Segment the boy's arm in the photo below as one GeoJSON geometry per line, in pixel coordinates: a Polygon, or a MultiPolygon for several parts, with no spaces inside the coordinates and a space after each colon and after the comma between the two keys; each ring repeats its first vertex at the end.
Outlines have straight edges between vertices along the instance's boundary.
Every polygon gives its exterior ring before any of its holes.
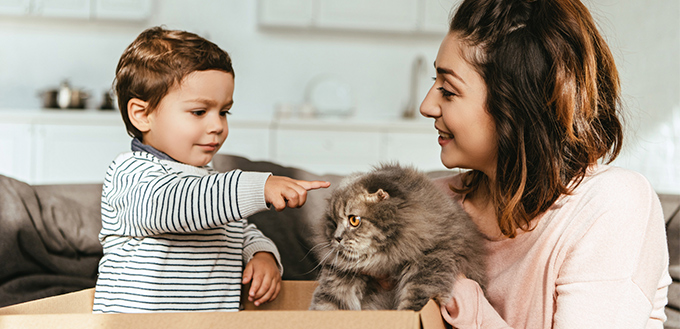
{"type": "Polygon", "coordinates": [[[260,252],[268,252],[272,254],[276,260],[281,276],[283,273],[283,268],[280,255],[278,249],[272,240],[265,236],[254,224],[250,223],[245,226],[244,233],[243,261],[245,265],[252,259],[255,253],[260,252]]]}
{"type": "Polygon", "coordinates": [[[203,176],[182,176],[176,173],[171,173],[158,163],[137,157],[131,157],[118,164],[107,176],[102,201],[102,215],[104,230],[109,230],[111,234],[142,236],[173,232],[191,232],[217,227],[233,221],[240,220],[267,208],[264,197],[264,185],[270,173],[244,172],[239,170],[203,176]]]}

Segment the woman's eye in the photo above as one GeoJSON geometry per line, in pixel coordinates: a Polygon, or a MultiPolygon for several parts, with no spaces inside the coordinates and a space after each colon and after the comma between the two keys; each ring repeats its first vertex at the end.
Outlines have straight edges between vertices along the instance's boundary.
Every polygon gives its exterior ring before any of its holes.
{"type": "Polygon", "coordinates": [[[207,112],[204,110],[194,110],[190,112],[192,113],[192,114],[197,116],[201,116],[207,112]]]}
{"type": "Polygon", "coordinates": [[[220,111],[220,116],[224,116],[229,115],[231,114],[230,110],[222,110],[224,111],[220,111]]]}
{"type": "Polygon", "coordinates": [[[361,223],[361,218],[360,216],[350,215],[349,214],[348,219],[350,226],[354,227],[358,227],[361,223]]]}
{"type": "Polygon", "coordinates": [[[443,87],[438,87],[437,90],[439,90],[441,93],[443,97],[448,98],[455,96],[456,96],[456,94],[447,90],[443,87]]]}

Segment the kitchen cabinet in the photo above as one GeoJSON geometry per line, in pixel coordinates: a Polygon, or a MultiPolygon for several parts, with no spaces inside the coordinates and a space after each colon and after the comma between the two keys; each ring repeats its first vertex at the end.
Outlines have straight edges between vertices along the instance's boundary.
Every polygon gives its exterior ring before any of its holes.
{"type": "Polygon", "coordinates": [[[261,26],[279,26],[302,27],[311,27],[313,23],[313,0],[260,0],[258,7],[258,20],[261,26]]]}
{"type": "Polygon", "coordinates": [[[27,16],[50,17],[72,19],[100,19],[130,21],[142,21],[149,18],[153,8],[154,0],[0,0],[0,15],[9,16],[27,16]]]}
{"type": "Polygon", "coordinates": [[[318,9],[316,23],[320,27],[328,28],[389,31],[400,31],[404,32],[417,30],[418,26],[419,0],[345,0],[341,1],[333,0],[317,0],[318,9]]]}
{"type": "Polygon", "coordinates": [[[132,21],[142,21],[148,19],[151,15],[153,3],[149,0],[94,0],[92,4],[93,7],[92,14],[93,19],[123,20],[132,21]]]}
{"type": "Polygon", "coordinates": [[[342,30],[375,31],[397,33],[420,33],[445,34],[448,29],[449,15],[453,6],[460,0],[345,0],[341,1],[333,0],[258,0],[258,22],[261,27],[287,27],[326,30],[342,30]]]}
{"type": "Polygon", "coordinates": [[[32,124],[20,122],[18,123],[0,123],[0,174],[11,174],[11,176],[23,181],[30,181],[32,177],[33,162],[32,161],[32,124]]]}
{"type": "MultiPolygon", "coordinates": [[[[329,173],[346,174],[357,171],[365,171],[380,163],[397,161],[405,165],[413,165],[422,170],[433,170],[444,169],[439,160],[439,147],[436,142],[437,136],[430,121],[417,120],[411,121],[329,120],[299,119],[279,120],[237,119],[229,117],[229,136],[219,153],[242,156],[255,161],[270,161],[307,170],[319,174],[329,173]]],[[[33,184],[93,183],[102,182],[110,162],[120,153],[129,151],[131,140],[118,113],[114,111],[82,110],[0,110],[0,173],[33,184]]]]}
{"type": "Polygon", "coordinates": [[[33,3],[32,14],[39,16],[49,17],[68,18],[89,19],[91,11],[91,0],[35,0],[33,3]]]}
{"type": "Polygon", "coordinates": [[[381,160],[381,149],[380,139],[381,132],[350,127],[321,124],[312,126],[304,124],[282,124],[276,129],[275,145],[273,157],[279,163],[286,166],[297,166],[319,174],[332,173],[346,174],[351,172],[367,170],[381,160]]]}
{"type": "Polygon", "coordinates": [[[31,5],[31,0],[0,0],[0,15],[11,16],[19,16],[28,15],[30,11],[31,5]]]}

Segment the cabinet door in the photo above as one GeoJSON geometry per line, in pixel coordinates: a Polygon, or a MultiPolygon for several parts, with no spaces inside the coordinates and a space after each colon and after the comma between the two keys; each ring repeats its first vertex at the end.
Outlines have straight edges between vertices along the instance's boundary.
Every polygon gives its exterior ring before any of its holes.
{"type": "Polygon", "coordinates": [[[70,125],[36,125],[36,154],[35,158],[36,170],[35,181],[40,184],[79,183],[103,183],[106,171],[112,160],[120,153],[129,151],[131,139],[123,127],[117,125],[105,126],[92,125],[88,126],[70,125]]]}
{"type": "Polygon", "coordinates": [[[261,26],[279,26],[302,27],[311,27],[313,20],[313,0],[258,0],[258,21],[261,26]]]}
{"type": "Polygon", "coordinates": [[[266,127],[248,127],[230,123],[228,137],[218,153],[234,155],[245,157],[251,160],[260,161],[270,161],[270,130],[266,127]]]}
{"type": "Polygon", "coordinates": [[[370,30],[395,31],[414,31],[418,29],[419,4],[419,0],[345,0],[341,1],[335,0],[317,0],[318,6],[318,14],[316,22],[316,26],[327,28],[355,29],[370,30]]]}
{"type": "Polygon", "coordinates": [[[444,35],[448,32],[450,18],[453,13],[454,6],[457,6],[461,0],[421,0],[424,1],[423,17],[423,21],[421,25],[421,30],[425,32],[437,33],[444,35]]]}
{"type": "Polygon", "coordinates": [[[93,5],[93,14],[94,18],[103,19],[141,21],[148,19],[150,17],[153,5],[151,0],[94,0],[93,5]]]}
{"type": "Polygon", "coordinates": [[[32,170],[34,166],[34,161],[31,161],[32,151],[32,129],[30,124],[0,124],[0,174],[20,180],[28,183],[32,183],[32,170]]]}
{"type": "Polygon", "coordinates": [[[384,161],[397,161],[403,165],[411,165],[422,171],[442,170],[446,169],[441,162],[440,157],[441,148],[437,142],[437,134],[433,131],[425,133],[415,132],[391,132],[386,134],[386,141],[384,161]]]}
{"type": "Polygon", "coordinates": [[[0,0],[0,15],[17,16],[21,16],[28,15],[30,11],[30,0],[0,0]]]}
{"type": "Polygon", "coordinates": [[[90,0],[35,0],[33,13],[39,16],[67,18],[73,18],[90,19],[91,7],[90,0]]]}
{"type": "Polygon", "coordinates": [[[281,128],[276,131],[277,135],[274,156],[274,160],[286,166],[293,166],[319,174],[348,174],[354,171],[364,171],[379,163],[380,157],[380,132],[354,131],[344,131],[298,130],[281,128]]]}

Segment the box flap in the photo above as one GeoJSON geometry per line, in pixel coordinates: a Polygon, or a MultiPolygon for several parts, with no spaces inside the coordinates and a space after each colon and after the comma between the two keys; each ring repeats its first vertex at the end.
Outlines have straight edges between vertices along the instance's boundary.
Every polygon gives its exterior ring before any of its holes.
{"type": "Polygon", "coordinates": [[[440,307],[434,300],[430,300],[423,308],[419,313],[420,317],[420,321],[423,329],[445,329],[446,326],[442,317],[440,307]]]}
{"type": "Polygon", "coordinates": [[[233,328],[306,329],[362,328],[373,329],[385,328],[396,329],[419,329],[419,320],[415,312],[373,311],[264,311],[262,312],[209,312],[179,313],[113,314],[54,314],[32,315],[10,315],[0,316],[0,329],[9,328],[135,328],[151,329],[156,328],[162,329],[179,328],[215,328],[228,327],[233,328]]]}
{"type": "Polygon", "coordinates": [[[57,314],[80,313],[92,313],[94,294],[94,288],[84,290],[27,302],[5,307],[0,309],[0,315],[17,314],[57,314]]]}
{"type": "Polygon", "coordinates": [[[0,329],[9,328],[140,328],[146,329],[157,328],[162,329],[187,328],[237,327],[279,329],[307,328],[311,329],[350,328],[431,329],[445,328],[436,303],[431,300],[420,312],[404,311],[307,311],[314,290],[318,283],[314,281],[283,281],[281,293],[275,301],[256,307],[251,302],[245,302],[245,312],[206,312],[172,313],[118,314],[91,314],[94,289],[89,289],[67,294],[24,303],[0,309],[0,329]]]}

